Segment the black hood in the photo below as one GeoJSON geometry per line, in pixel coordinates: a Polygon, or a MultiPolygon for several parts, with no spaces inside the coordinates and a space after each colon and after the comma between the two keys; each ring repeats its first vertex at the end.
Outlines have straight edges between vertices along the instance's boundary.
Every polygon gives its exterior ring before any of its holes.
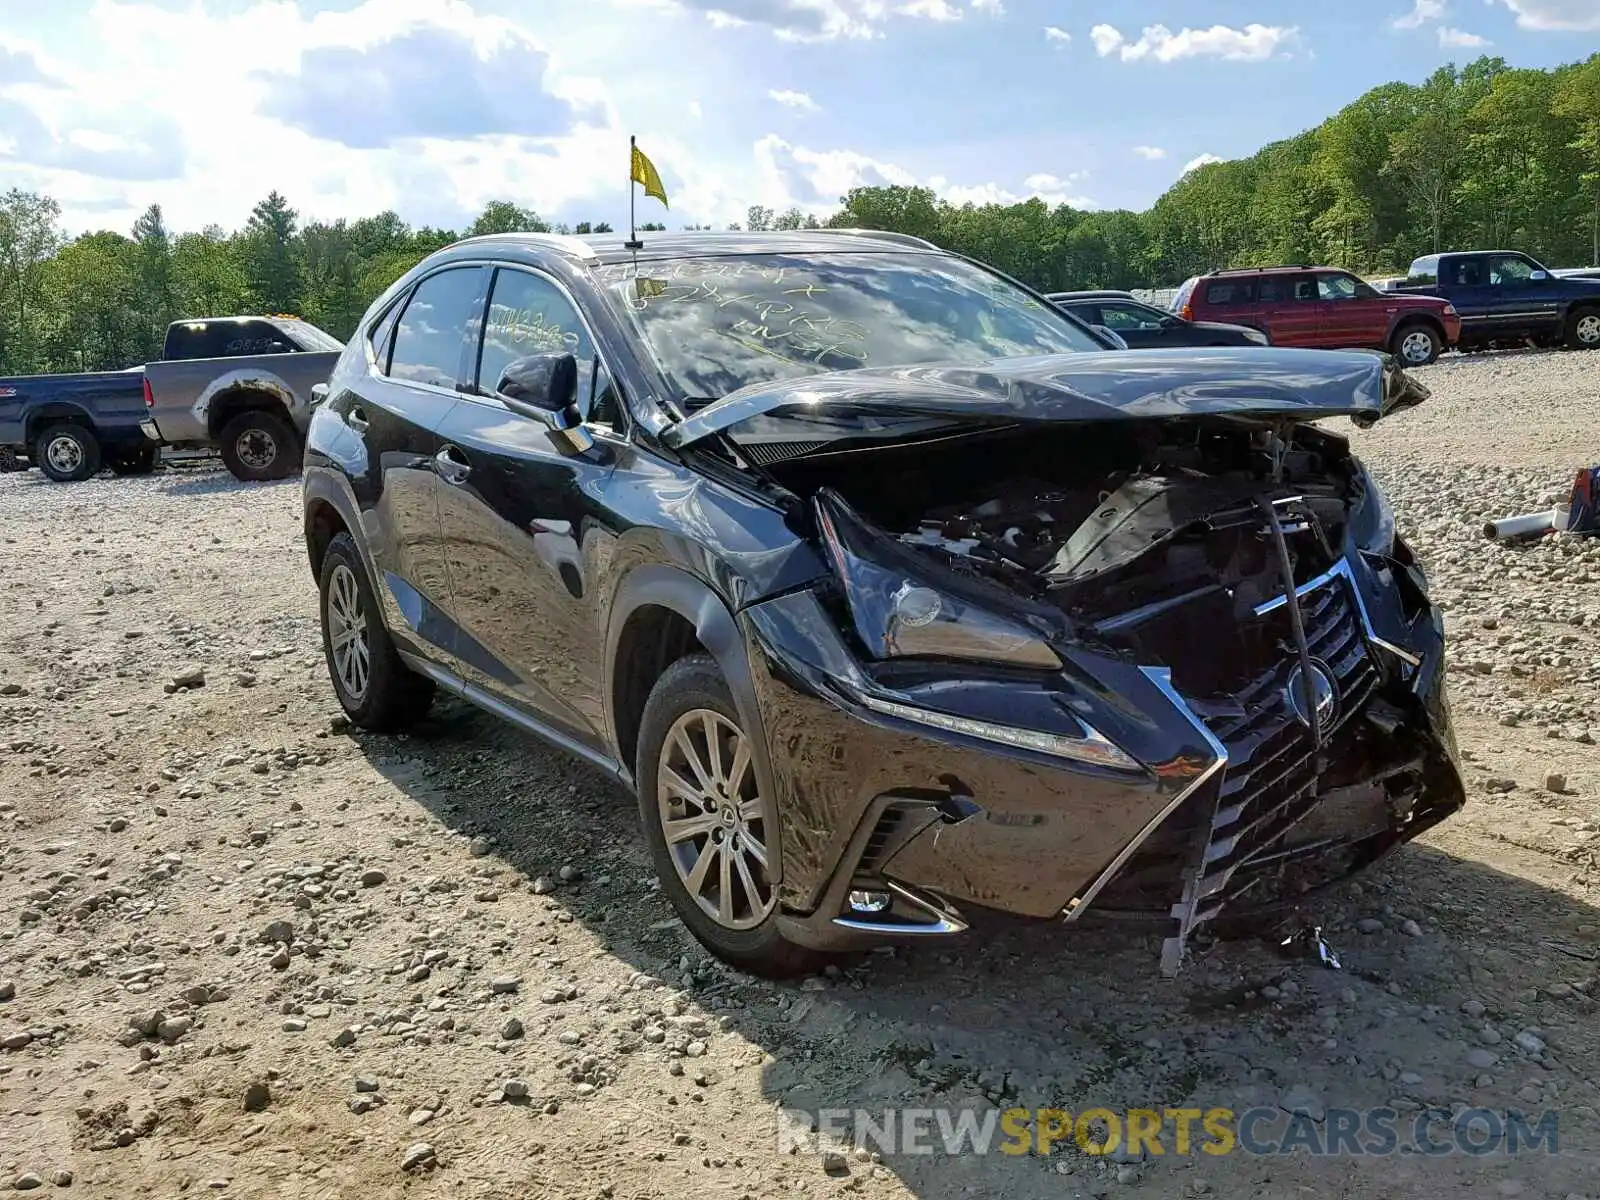
{"type": "Polygon", "coordinates": [[[1420,403],[1430,393],[1402,372],[1391,357],[1371,352],[1238,347],[1183,350],[1118,351],[889,368],[866,368],[763,382],[742,388],[701,409],[661,435],[668,446],[685,446],[722,430],[740,445],[775,443],[829,443],[847,439],[885,440],[965,423],[1092,422],[1227,415],[1308,420],[1345,414],[1365,426],[1394,410],[1420,403]]]}

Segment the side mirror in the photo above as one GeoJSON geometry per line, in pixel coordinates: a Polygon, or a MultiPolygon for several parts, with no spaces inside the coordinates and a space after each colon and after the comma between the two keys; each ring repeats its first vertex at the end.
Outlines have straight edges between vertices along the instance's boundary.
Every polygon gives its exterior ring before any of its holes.
{"type": "Polygon", "coordinates": [[[1354,297],[1360,299],[1372,299],[1379,298],[1380,294],[1379,290],[1365,283],[1360,283],[1355,287],[1354,297]]]}
{"type": "Polygon", "coordinates": [[[576,404],[578,377],[576,359],[569,353],[550,353],[526,356],[516,359],[506,365],[496,386],[497,395],[509,410],[539,422],[547,427],[556,441],[566,450],[576,453],[588,449],[592,442],[583,426],[576,404]]]}
{"type": "Polygon", "coordinates": [[[326,383],[319,383],[312,386],[310,394],[311,396],[311,407],[315,408],[319,406],[327,400],[329,393],[329,385],[326,383]]]}
{"type": "Polygon", "coordinates": [[[1111,348],[1122,350],[1130,349],[1127,342],[1115,331],[1104,325],[1092,325],[1092,329],[1105,340],[1110,343],[1111,348]]]}
{"type": "Polygon", "coordinates": [[[1551,278],[1550,274],[1544,270],[1533,270],[1529,277],[1530,282],[1537,283],[1548,282],[1551,278]]]}

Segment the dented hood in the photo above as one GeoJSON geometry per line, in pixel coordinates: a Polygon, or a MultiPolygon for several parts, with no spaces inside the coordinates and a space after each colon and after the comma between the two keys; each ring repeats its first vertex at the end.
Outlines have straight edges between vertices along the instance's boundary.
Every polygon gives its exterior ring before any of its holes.
{"type": "Polygon", "coordinates": [[[1312,419],[1345,414],[1365,426],[1394,410],[1418,404],[1430,394],[1388,356],[1366,351],[1327,351],[1244,347],[1183,350],[1119,351],[890,368],[866,368],[755,383],[711,403],[661,434],[667,446],[685,446],[724,430],[739,445],[790,444],[798,454],[841,440],[884,440],[968,422],[987,425],[1023,422],[1091,422],[1226,415],[1312,419]]]}

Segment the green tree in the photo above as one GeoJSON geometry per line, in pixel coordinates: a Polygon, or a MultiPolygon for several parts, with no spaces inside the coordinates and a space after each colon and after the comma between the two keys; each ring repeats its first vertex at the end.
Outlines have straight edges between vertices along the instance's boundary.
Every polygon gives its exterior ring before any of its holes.
{"type": "Polygon", "coordinates": [[[61,248],[44,264],[43,277],[52,304],[44,320],[45,369],[64,371],[116,370],[148,357],[149,328],[141,305],[140,246],[113,231],[83,235],[61,248]]]}
{"type": "Polygon", "coordinates": [[[246,277],[257,308],[268,313],[296,313],[301,306],[303,281],[293,248],[298,215],[283,196],[274,190],[255,207],[243,233],[243,252],[246,277]]]}
{"type": "Polygon", "coordinates": [[[7,374],[30,370],[37,365],[41,287],[44,266],[63,240],[58,225],[61,212],[59,204],[49,197],[13,188],[0,197],[0,366],[7,374]]]}
{"type": "Polygon", "coordinates": [[[220,227],[210,226],[200,232],[180,235],[175,241],[173,251],[173,279],[180,312],[185,317],[225,316],[248,312],[252,306],[251,286],[238,242],[228,237],[220,227]]]}
{"type": "Polygon", "coordinates": [[[551,228],[537,213],[508,201],[494,201],[489,203],[467,232],[467,236],[520,232],[551,232],[551,228]]]}
{"type": "Polygon", "coordinates": [[[1576,134],[1569,144],[1582,158],[1581,181],[1587,194],[1591,262],[1600,267],[1600,54],[1596,54],[1581,65],[1564,72],[1553,97],[1552,110],[1555,115],[1572,122],[1576,134]]]}
{"type": "Polygon", "coordinates": [[[159,355],[166,327],[179,316],[173,281],[172,246],[160,204],[152,204],[134,224],[132,232],[135,245],[134,270],[137,290],[136,307],[140,317],[141,358],[149,359],[159,355]]]}

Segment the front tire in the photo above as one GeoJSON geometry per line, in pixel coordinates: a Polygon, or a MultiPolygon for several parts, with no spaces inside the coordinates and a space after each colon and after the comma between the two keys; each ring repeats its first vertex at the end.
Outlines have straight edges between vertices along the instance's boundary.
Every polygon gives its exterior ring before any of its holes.
{"type": "Polygon", "coordinates": [[[336,696],[349,719],[359,727],[377,732],[393,732],[411,725],[425,716],[437,692],[434,681],[407,668],[388,634],[357,546],[349,534],[342,531],[329,542],[320,573],[321,620],[325,655],[336,696]]]}
{"type": "Polygon", "coordinates": [[[697,653],[674,662],[656,682],[644,709],[637,750],[637,784],[642,825],[663,890],[684,924],[716,957],[751,973],[778,978],[814,972],[827,957],[786,940],[777,928],[778,897],[766,866],[781,852],[776,815],[760,792],[754,756],[764,753],[759,743],[744,731],[727,682],[711,656],[697,653]]]}
{"type": "Polygon", "coordinates": [[[1443,349],[1442,337],[1428,324],[1412,323],[1400,327],[1395,333],[1391,342],[1391,351],[1407,368],[1428,365],[1436,361],[1443,349]]]}
{"type": "Polygon", "coordinates": [[[82,426],[70,423],[58,423],[45,428],[34,441],[32,452],[33,463],[48,477],[57,482],[76,482],[89,479],[100,470],[102,463],[102,449],[93,432],[82,426]]]}
{"type": "Polygon", "coordinates": [[[1600,310],[1588,309],[1573,313],[1569,320],[1566,338],[1567,344],[1574,349],[1600,349],[1600,310]]]}
{"type": "Polygon", "coordinates": [[[282,479],[293,473],[300,466],[300,447],[293,428],[276,414],[262,410],[248,410],[230,419],[219,433],[219,446],[224,463],[235,477],[244,481],[258,482],[282,479]]]}

